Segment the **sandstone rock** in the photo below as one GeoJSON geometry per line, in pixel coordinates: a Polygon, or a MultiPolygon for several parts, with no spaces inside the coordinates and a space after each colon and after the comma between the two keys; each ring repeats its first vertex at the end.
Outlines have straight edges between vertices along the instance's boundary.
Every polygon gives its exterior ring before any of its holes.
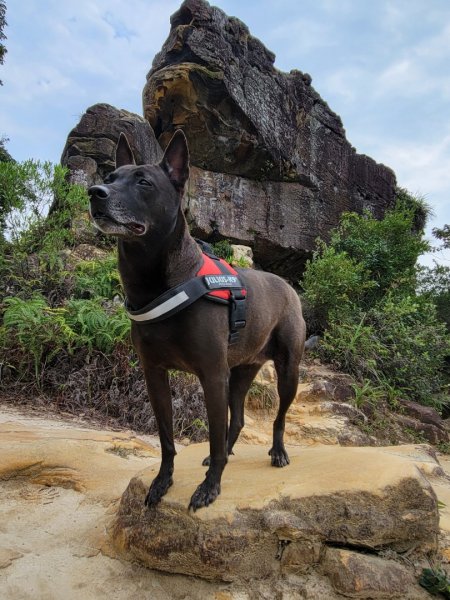
{"type": "MultiPolygon", "coordinates": [[[[388,448],[354,448],[318,447],[302,450],[290,448],[291,463],[289,467],[279,470],[271,468],[264,448],[239,445],[224,472],[221,495],[214,504],[193,514],[187,511],[190,496],[203,477],[202,459],[208,452],[206,443],[187,447],[177,458],[174,484],[158,506],[148,511],[143,504],[148,485],[158,470],[156,466],[133,478],[123,496],[111,534],[117,550],[125,556],[136,559],[152,568],[225,581],[256,579],[279,575],[285,570],[301,572],[320,561],[321,552],[329,543],[374,549],[389,548],[401,551],[412,550],[428,551],[436,548],[439,517],[436,498],[431,486],[417,468],[421,462],[388,448]]],[[[433,461],[427,454],[421,458],[426,463],[433,461]]],[[[416,457],[417,449],[410,446],[412,455],[416,457]]]]}
{"type": "Polygon", "coordinates": [[[82,243],[71,250],[66,250],[65,263],[65,268],[72,272],[77,264],[83,261],[98,260],[104,260],[109,254],[108,252],[94,245],[82,243]]]}
{"type": "Polygon", "coordinates": [[[19,559],[24,555],[20,551],[10,548],[0,548],[0,569],[6,568],[6,567],[10,566],[13,561],[19,559]]]}
{"type": "MultiPolygon", "coordinates": [[[[109,545],[106,530],[115,507],[132,474],[147,466],[157,453],[151,444],[138,439],[130,433],[87,429],[86,425],[65,422],[60,415],[31,416],[0,403],[0,452],[1,456],[0,495],[0,599],[5,600],[22,600],[32,598],[43,600],[103,600],[108,597],[117,600],[139,600],[145,597],[153,600],[214,599],[215,592],[224,588],[202,580],[160,573],[107,556],[109,545]],[[73,489],[74,473],[80,490],[73,489]]],[[[239,600],[239,590],[231,589],[231,598],[239,600]]],[[[271,597],[269,583],[264,597],[271,597]]]]}
{"type": "Polygon", "coordinates": [[[432,443],[437,444],[440,442],[448,442],[449,438],[448,432],[444,429],[429,423],[425,423],[417,419],[402,415],[395,415],[395,419],[403,428],[407,428],[415,432],[420,436],[432,443]]]}
{"type": "MultiPolygon", "coordinates": [[[[311,448],[315,452],[290,450],[293,464],[282,471],[267,466],[266,449],[249,448],[249,455],[239,446],[227,469],[243,464],[238,478],[231,471],[225,478],[223,492],[215,504],[205,511],[198,511],[194,516],[199,525],[194,532],[204,559],[214,550],[207,535],[201,536],[208,511],[218,508],[218,503],[224,501],[223,521],[218,513],[207,525],[213,529],[215,517],[220,520],[220,531],[226,531],[229,520],[232,532],[239,526],[233,520],[233,515],[240,514],[244,528],[250,524],[267,536],[270,553],[269,570],[275,562],[275,577],[225,583],[152,570],[139,565],[131,554],[132,561],[118,560],[107,536],[108,526],[116,521],[118,501],[132,474],[144,472],[145,486],[150,476],[147,468],[157,454],[153,439],[144,442],[129,432],[99,431],[55,417],[25,415],[8,405],[0,406],[0,452],[2,456],[0,482],[0,596],[12,600],[36,597],[54,600],[65,598],[138,600],[147,594],[154,600],[184,600],[188,599],[227,600],[283,599],[338,600],[343,596],[332,587],[332,569],[328,566],[329,576],[324,573],[327,553],[332,551],[321,534],[335,510],[339,513],[337,521],[328,528],[331,533],[348,525],[350,534],[361,523],[375,527],[383,505],[390,520],[384,541],[400,520],[400,536],[391,538],[388,545],[400,537],[408,537],[407,528],[413,528],[412,519],[425,515],[424,523],[419,526],[418,539],[430,525],[427,488],[414,465],[431,480],[438,497],[447,505],[440,509],[442,525],[450,532],[450,488],[429,448],[420,445],[378,449],[379,458],[375,461],[362,453],[359,462],[349,458],[350,449],[329,449],[311,448]],[[307,461],[310,470],[300,469],[292,479],[286,476],[296,460],[307,461]],[[397,479],[401,470],[408,481],[412,471],[418,482],[419,492],[397,479]],[[247,511],[245,505],[255,484],[254,496],[260,503],[247,511]],[[270,494],[286,493],[292,498],[270,504],[270,494]],[[329,508],[325,501],[326,495],[337,500],[338,507],[329,508]],[[403,503],[396,503],[396,492],[406,497],[403,503]],[[234,488],[235,505],[228,496],[230,487],[234,488]],[[289,510],[298,500],[299,508],[294,513],[289,510]],[[295,499],[299,485],[304,495],[295,499]],[[389,499],[395,506],[389,509],[389,499]]],[[[185,504],[203,471],[198,462],[205,450],[199,447],[194,467],[191,453],[186,462],[198,472],[183,475],[182,450],[176,460],[175,482],[171,493],[176,492],[164,510],[181,501],[169,518],[175,529],[178,514],[182,514],[181,525],[188,516],[185,504]]],[[[423,600],[414,584],[405,588],[401,600],[423,600]]],[[[213,562],[215,568],[228,549],[226,535],[213,562]]],[[[421,560],[424,547],[419,541],[419,554],[409,553],[405,565],[421,560]]],[[[252,564],[247,575],[260,572],[259,565],[252,564]]],[[[384,559],[378,566],[382,573],[390,561],[384,559]]],[[[361,532],[354,539],[369,539],[368,533],[361,532]]],[[[357,561],[361,553],[352,546],[352,551],[357,561]]],[[[238,536],[231,545],[232,553],[240,540],[238,536]]],[[[186,530],[182,525],[177,532],[180,539],[186,530]]],[[[242,552],[244,562],[249,560],[245,546],[242,552]]],[[[430,527],[431,546],[435,535],[430,527]]],[[[450,468],[443,456],[442,465],[450,468]]]]}
{"type": "Polygon", "coordinates": [[[87,109],[80,121],[69,134],[61,159],[61,163],[69,168],[71,175],[71,181],[88,187],[94,184],[103,182],[104,177],[114,168],[115,150],[116,144],[121,132],[125,133],[133,150],[138,164],[158,162],[162,155],[162,151],[156,140],[152,129],[146,120],[140,116],[114,107],[107,104],[97,104],[87,109]]]}
{"type": "Polygon", "coordinates": [[[111,502],[113,497],[119,498],[123,489],[123,477],[133,469],[140,469],[159,456],[159,450],[130,434],[116,432],[106,433],[81,428],[49,430],[18,425],[11,427],[10,423],[0,424],[0,436],[1,448],[0,481],[8,481],[25,476],[29,482],[38,486],[59,487],[73,490],[94,496],[99,501],[111,502]]]}
{"type": "Polygon", "coordinates": [[[273,361],[268,361],[262,366],[255,379],[255,381],[263,385],[267,385],[272,386],[276,389],[277,381],[277,377],[273,361]]]}
{"type": "Polygon", "coordinates": [[[330,579],[335,590],[340,593],[353,598],[387,599],[391,600],[396,599],[406,600],[406,598],[422,599],[426,600],[429,596],[426,591],[420,588],[411,572],[397,562],[342,549],[328,548],[322,564],[322,570],[330,579]]]}
{"type": "Polygon", "coordinates": [[[342,211],[370,209],[379,218],[394,199],[395,177],[391,170],[356,152],[346,139],[341,120],[320,97],[311,85],[311,77],[296,70],[286,74],[274,68],[274,56],[260,41],[253,37],[244,23],[201,0],[186,0],[171,19],[171,32],[161,51],[154,59],[143,94],[144,113],[162,146],[166,144],[175,129],[182,128],[188,137],[194,169],[190,185],[191,199],[190,212],[194,227],[205,234],[229,237],[240,243],[254,243],[255,259],[264,267],[295,277],[318,236],[327,237],[330,228],[336,225],[342,211]],[[240,223],[243,213],[247,217],[240,223]]]}
{"type": "Polygon", "coordinates": [[[232,247],[233,255],[232,260],[233,264],[237,263],[241,261],[246,264],[244,265],[249,268],[254,268],[253,253],[251,247],[242,245],[232,244],[231,247],[232,247]]]}
{"type": "Polygon", "coordinates": [[[431,424],[440,429],[445,429],[443,420],[439,414],[436,410],[429,406],[425,406],[416,402],[408,400],[401,400],[401,404],[406,414],[418,420],[423,423],[431,424]]]}

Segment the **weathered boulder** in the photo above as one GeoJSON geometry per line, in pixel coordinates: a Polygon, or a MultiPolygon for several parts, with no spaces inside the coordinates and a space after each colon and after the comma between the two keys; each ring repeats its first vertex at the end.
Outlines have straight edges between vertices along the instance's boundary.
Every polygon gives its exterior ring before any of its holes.
{"type": "Polygon", "coordinates": [[[69,134],[61,159],[61,163],[69,168],[71,175],[71,181],[88,187],[97,183],[101,183],[106,175],[114,168],[115,152],[117,141],[121,132],[125,133],[128,139],[139,164],[156,162],[162,157],[162,151],[148,122],[140,116],[122,109],[118,109],[108,104],[97,104],[87,109],[79,122],[69,134]]]}
{"type": "Polygon", "coordinates": [[[206,443],[185,448],[177,458],[174,484],[158,506],[149,510],[143,505],[147,487],[157,471],[156,465],[132,479],[122,498],[112,532],[115,547],[127,556],[159,570],[194,575],[207,579],[228,581],[264,578],[290,573],[300,574],[321,562],[327,547],[336,545],[375,551],[388,548],[401,552],[411,550],[426,552],[436,549],[439,518],[436,497],[430,485],[418,467],[431,474],[439,467],[433,458],[413,447],[402,454],[394,448],[341,448],[325,446],[305,449],[290,448],[291,463],[288,468],[278,470],[271,467],[264,447],[239,445],[224,472],[221,495],[214,504],[193,514],[187,511],[190,496],[203,475],[201,460],[208,452],[206,443]]]}
{"type": "MultiPolygon", "coordinates": [[[[385,560],[376,556],[367,555],[343,549],[328,548],[322,566],[323,571],[330,579],[334,588],[338,593],[355,598],[385,599],[389,600],[396,596],[403,598],[407,597],[407,590],[417,584],[412,573],[399,563],[392,560],[385,560]]],[[[425,598],[429,597],[425,591],[417,590],[417,596],[425,598]]]]}
{"type": "Polygon", "coordinates": [[[311,85],[311,77],[296,70],[284,74],[274,67],[275,56],[257,39],[251,35],[246,25],[203,0],[186,0],[172,17],[170,34],[161,51],[154,59],[143,93],[144,113],[162,146],[166,144],[175,129],[182,128],[188,137],[192,162],[198,169],[193,172],[190,187],[192,201],[190,207],[192,222],[204,235],[230,237],[237,242],[254,244],[256,260],[267,268],[294,275],[313,248],[314,239],[319,235],[326,238],[330,228],[336,225],[342,211],[369,209],[379,218],[394,199],[395,177],[391,170],[356,152],[346,139],[341,120],[321,98],[311,85]]]}

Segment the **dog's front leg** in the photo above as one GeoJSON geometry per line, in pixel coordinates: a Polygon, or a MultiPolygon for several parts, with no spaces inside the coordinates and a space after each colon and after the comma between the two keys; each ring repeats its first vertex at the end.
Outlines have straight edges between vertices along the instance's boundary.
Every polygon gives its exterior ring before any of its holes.
{"type": "Polygon", "coordinates": [[[172,403],[167,370],[149,367],[144,367],[144,371],[147,388],[149,396],[155,415],[158,427],[161,446],[161,452],[162,458],[159,473],[153,481],[145,500],[145,505],[150,506],[157,504],[166,493],[168,489],[173,483],[172,474],[173,474],[175,450],[173,435],[172,403]]]}
{"type": "Polygon", "coordinates": [[[197,488],[192,497],[189,505],[194,511],[199,508],[207,506],[213,502],[220,493],[220,485],[222,473],[227,462],[228,404],[229,369],[223,369],[220,375],[214,375],[210,373],[204,377],[200,377],[204,392],[209,425],[210,449],[210,463],[205,479],[197,488]]]}

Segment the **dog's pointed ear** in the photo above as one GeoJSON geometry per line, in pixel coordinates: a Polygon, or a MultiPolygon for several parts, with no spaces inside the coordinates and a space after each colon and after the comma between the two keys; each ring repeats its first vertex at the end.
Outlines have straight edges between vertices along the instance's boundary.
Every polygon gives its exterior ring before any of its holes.
{"type": "Polygon", "coordinates": [[[185,184],[189,176],[189,153],[186,138],[182,130],[179,129],[175,132],[166,149],[162,160],[160,164],[161,168],[166,172],[169,178],[177,190],[181,193],[183,192],[185,184]]]}
{"type": "Polygon", "coordinates": [[[116,148],[115,158],[116,168],[127,165],[134,165],[136,164],[134,156],[128,141],[124,133],[121,132],[119,138],[116,148]]]}

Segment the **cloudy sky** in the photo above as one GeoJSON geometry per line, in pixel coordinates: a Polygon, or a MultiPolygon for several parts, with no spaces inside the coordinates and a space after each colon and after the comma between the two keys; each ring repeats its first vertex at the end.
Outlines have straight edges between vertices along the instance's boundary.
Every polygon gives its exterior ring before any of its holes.
{"type": "MultiPolygon", "coordinates": [[[[433,227],[450,223],[450,0],[245,0],[218,0],[214,2],[228,14],[240,17],[276,56],[276,67],[285,71],[296,68],[311,74],[314,88],[342,118],[348,139],[357,150],[395,169],[399,185],[425,197],[434,209],[433,227]]],[[[0,134],[10,139],[7,148],[15,159],[36,158],[58,162],[68,133],[89,105],[104,102],[142,114],[141,95],[147,73],[169,30],[169,18],[182,0],[6,0],[8,26],[5,31],[8,52],[0,74],[4,84],[0,91],[0,134]]],[[[439,254],[439,261],[450,266],[450,252],[439,254]]]]}

